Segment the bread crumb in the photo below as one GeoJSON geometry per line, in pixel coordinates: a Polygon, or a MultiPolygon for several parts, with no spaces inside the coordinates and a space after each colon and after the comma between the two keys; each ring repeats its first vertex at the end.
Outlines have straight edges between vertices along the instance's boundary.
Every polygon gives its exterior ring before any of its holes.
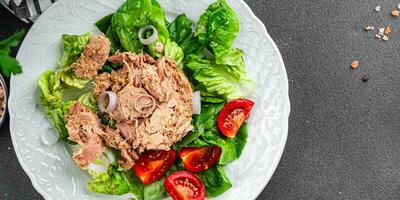
{"type": "Polygon", "coordinates": [[[376,35],[375,33],[375,38],[378,38],[379,39],[383,37],[381,35],[377,33],[376,35]]]}
{"type": "Polygon", "coordinates": [[[399,11],[395,9],[396,10],[392,10],[391,13],[391,15],[394,17],[398,17],[400,14],[400,12],[399,11]]]}
{"type": "Polygon", "coordinates": [[[358,68],[359,64],[359,61],[355,60],[353,60],[351,64],[351,68],[355,69],[358,68]]]}
{"type": "Polygon", "coordinates": [[[389,37],[386,35],[385,35],[381,38],[385,41],[389,40],[389,37]]]}
{"type": "Polygon", "coordinates": [[[379,12],[381,10],[381,6],[376,6],[375,9],[376,12],[379,12]]]}

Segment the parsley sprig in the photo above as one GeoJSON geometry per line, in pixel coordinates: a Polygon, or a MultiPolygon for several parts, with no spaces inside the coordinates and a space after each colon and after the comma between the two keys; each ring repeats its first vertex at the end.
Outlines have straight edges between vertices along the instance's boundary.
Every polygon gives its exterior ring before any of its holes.
{"type": "Polygon", "coordinates": [[[21,30],[12,35],[6,39],[1,41],[0,42],[0,69],[3,75],[10,78],[11,74],[17,74],[22,73],[22,69],[18,61],[14,57],[10,56],[12,47],[17,47],[23,38],[25,34],[25,30],[21,30]]]}

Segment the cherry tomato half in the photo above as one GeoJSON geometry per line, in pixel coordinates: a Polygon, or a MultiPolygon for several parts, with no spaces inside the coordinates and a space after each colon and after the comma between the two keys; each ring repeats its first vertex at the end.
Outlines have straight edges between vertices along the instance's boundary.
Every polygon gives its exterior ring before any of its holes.
{"type": "Polygon", "coordinates": [[[185,169],[186,169],[191,172],[196,172],[196,173],[204,171],[208,169],[218,162],[219,159],[222,151],[220,147],[216,146],[211,146],[209,147],[203,147],[199,148],[191,147],[182,148],[179,152],[178,154],[181,159],[182,159],[185,169]]]}
{"type": "Polygon", "coordinates": [[[167,177],[164,181],[164,186],[167,192],[169,193],[173,200],[204,200],[206,195],[206,191],[204,185],[198,176],[189,172],[183,171],[179,171],[174,173],[167,177]]]}
{"type": "Polygon", "coordinates": [[[136,164],[134,166],[134,170],[136,174],[142,182],[146,185],[150,184],[162,178],[165,174],[170,168],[174,162],[176,157],[176,153],[174,150],[166,151],[161,151],[149,150],[139,157],[136,164]]]}
{"type": "Polygon", "coordinates": [[[251,101],[246,99],[238,99],[228,102],[220,112],[217,121],[220,132],[227,137],[232,138],[234,138],[241,126],[249,116],[252,109],[255,103],[251,101]]]}

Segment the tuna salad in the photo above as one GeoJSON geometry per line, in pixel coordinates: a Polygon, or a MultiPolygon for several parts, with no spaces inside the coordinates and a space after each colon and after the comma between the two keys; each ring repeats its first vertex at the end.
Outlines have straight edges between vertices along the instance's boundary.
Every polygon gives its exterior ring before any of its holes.
{"type": "Polygon", "coordinates": [[[123,195],[127,198],[161,200],[169,194],[173,200],[201,199],[219,196],[233,186],[224,170],[224,166],[238,159],[244,149],[247,139],[247,122],[254,104],[248,97],[256,86],[246,73],[246,67],[243,57],[244,53],[241,49],[231,47],[239,31],[239,18],[225,0],[217,0],[208,7],[200,17],[196,29],[192,28],[193,22],[183,14],[179,15],[172,21],[167,21],[162,8],[156,0],[127,0],[116,12],[103,17],[95,24],[103,34],[63,35],[61,39],[63,46],[62,56],[56,69],[44,72],[39,79],[40,102],[45,112],[59,134],[60,140],[71,149],[70,154],[76,165],[89,174],[91,178],[87,185],[88,191],[108,195],[123,195]]]}

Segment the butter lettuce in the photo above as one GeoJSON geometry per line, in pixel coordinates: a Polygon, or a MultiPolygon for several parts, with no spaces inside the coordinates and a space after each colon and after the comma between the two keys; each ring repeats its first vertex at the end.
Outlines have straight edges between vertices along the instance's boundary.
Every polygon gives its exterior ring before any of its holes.
{"type": "Polygon", "coordinates": [[[114,164],[110,166],[107,172],[108,173],[98,173],[90,171],[88,172],[92,175],[92,180],[89,182],[87,186],[89,191],[97,193],[113,195],[120,195],[128,193],[131,191],[129,182],[126,177],[124,173],[122,168],[118,165],[114,164]]]}
{"type": "MultiPolygon", "coordinates": [[[[161,200],[168,195],[167,194],[164,188],[164,178],[149,185],[144,185],[132,170],[124,172],[121,166],[117,162],[110,165],[106,173],[98,173],[91,171],[88,173],[92,176],[92,180],[88,183],[87,187],[90,192],[112,195],[122,195],[126,194],[131,193],[135,195],[137,200],[161,200]]],[[[167,173],[171,173],[174,168],[173,168],[167,173]]]]}
{"type": "Polygon", "coordinates": [[[239,20],[237,15],[231,7],[227,4],[226,0],[218,0],[209,6],[204,14],[202,14],[199,20],[196,31],[196,36],[198,36],[200,43],[210,47],[210,50],[218,57],[226,51],[230,49],[236,37],[239,32],[239,20]]]}
{"type": "Polygon", "coordinates": [[[157,1],[153,0],[127,0],[118,10],[112,17],[111,24],[112,30],[115,31],[121,45],[121,50],[126,51],[131,51],[139,53],[146,51],[151,55],[155,57],[160,57],[164,55],[156,52],[155,47],[158,41],[165,45],[169,39],[169,33],[165,21],[165,15],[163,10],[157,1]],[[152,25],[156,28],[158,32],[158,36],[157,40],[150,45],[146,47],[141,43],[139,37],[138,33],[139,29],[147,25],[152,25]]]}
{"type": "Polygon", "coordinates": [[[164,54],[170,58],[174,60],[181,66],[182,65],[183,57],[184,59],[184,54],[181,48],[174,42],[168,41],[165,46],[164,48],[165,50],[164,54]]]}
{"type": "MultiPolygon", "coordinates": [[[[49,118],[53,123],[63,141],[70,143],[74,143],[68,139],[68,132],[65,127],[66,122],[64,118],[68,112],[69,108],[80,97],[67,98],[75,95],[77,90],[81,91],[90,81],[86,79],[77,78],[70,65],[78,59],[84,48],[90,39],[91,33],[87,33],[82,35],[62,35],[63,50],[64,50],[57,69],[55,72],[50,71],[46,71],[40,76],[38,84],[41,92],[40,102],[49,118]]],[[[84,96],[81,100],[85,100],[85,102],[89,102],[84,96]]]]}
{"type": "Polygon", "coordinates": [[[244,53],[240,51],[230,51],[233,56],[240,57],[239,61],[233,61],[227,58],[221,59],[223,61],[228,63],[221,63],[219,64],[215,62],[217,61],[200,58],[199,56],[191,55],[188,60],[185,66],[192,72],[188,75],[198,82],[196,87],[201,91],[211,96],[228,100],[246,97],[252,92],[254,88],[254,84],[252,80],[247,76],[244,67],[244,63],[241,56],[244,53]],[[233,63],[237,63],[241,65],[229,65],[233,63]]]}
{"type": "Polygon", "coordinates": [[[71,102],[64,103],[61,107],[56,108],[47,110],[47,115],[54,125],[54,126],[58,132],[61,139],[66,142],[70,144],[76,144],[76,143],[68,139],[69,138],[69,134],[67,129],[66,128],[66,123],[65,116],[68,114],[69,110],[69,108],[76,102],[71,101],[71,102]]]}

